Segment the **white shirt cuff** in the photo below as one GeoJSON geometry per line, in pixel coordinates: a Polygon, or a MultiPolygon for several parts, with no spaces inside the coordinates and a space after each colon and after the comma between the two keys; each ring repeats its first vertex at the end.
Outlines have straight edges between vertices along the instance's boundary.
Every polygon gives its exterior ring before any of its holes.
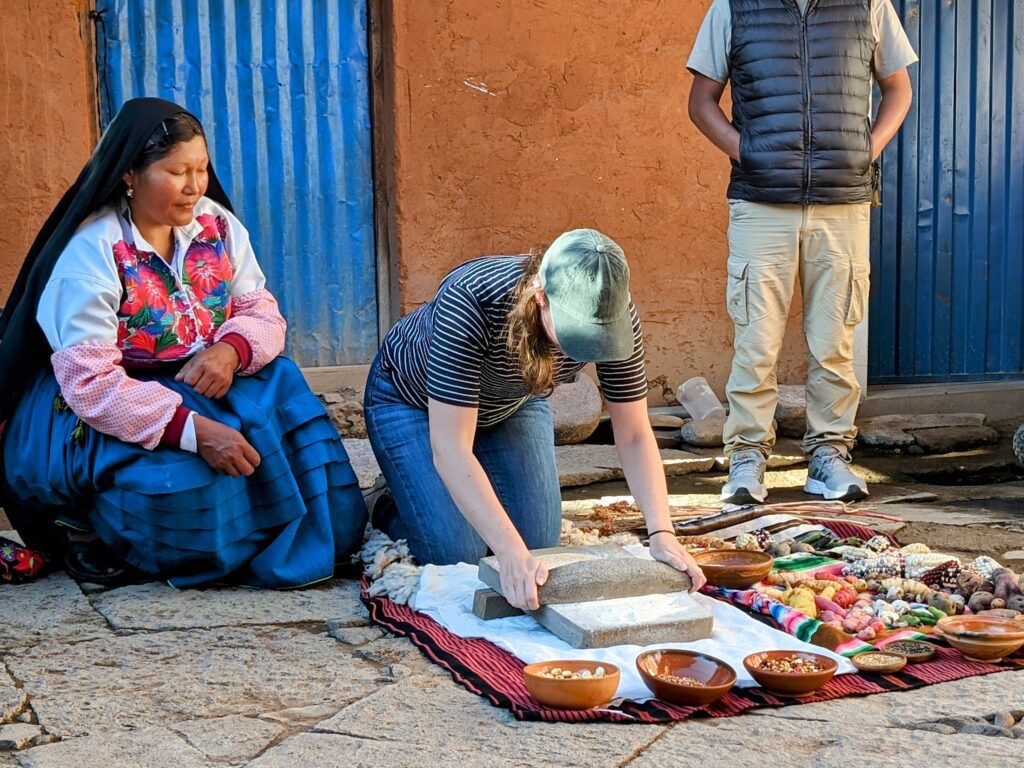
{"type": "Polygon", "coordinates": [[[194,453],[198,452],[197,440],[194,422],[195,412],[191,411],[186,420],[179,443],[179,447],[183,450],[194,453]]]}

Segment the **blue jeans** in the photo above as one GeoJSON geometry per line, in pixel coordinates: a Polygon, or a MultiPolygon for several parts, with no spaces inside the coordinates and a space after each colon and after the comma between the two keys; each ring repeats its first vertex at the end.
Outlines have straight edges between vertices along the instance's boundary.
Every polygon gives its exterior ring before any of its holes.
{"type": "MultiPolygon", "coordinates": [[[[427,411],[402,401],[378,355],[370,369],[363,403],[369,439],[394,501],[393,513],[380,515],[374,522],[394,539],[406,538],[413,556],[422,564],[475,563],[487,554],[487,545],[458,509],[433,464],[427,411]]],[[[529,549],[558,545],[561,523],[561,496],[555,460],[552,418],[548,401],[535,397],[512,416],[493,427],[477,429],[473,451],[489,478],[496,495],[529,549]]]]}

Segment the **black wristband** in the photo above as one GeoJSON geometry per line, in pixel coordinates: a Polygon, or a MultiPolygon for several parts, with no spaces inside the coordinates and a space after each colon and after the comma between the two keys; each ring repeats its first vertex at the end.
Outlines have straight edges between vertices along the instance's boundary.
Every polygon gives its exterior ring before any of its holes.
{"type": "Polygon", "coordinates": [[[668,533],[674,536],[676,535],[674,530],[666,529],[660,529],[655,531],[648,534],[648,539],[660,533],[668,533]]]}

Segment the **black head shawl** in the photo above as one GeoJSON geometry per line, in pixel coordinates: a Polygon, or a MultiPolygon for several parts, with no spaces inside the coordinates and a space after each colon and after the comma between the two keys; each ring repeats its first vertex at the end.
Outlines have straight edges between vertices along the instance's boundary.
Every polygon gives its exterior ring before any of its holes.
{"type": "MultiPolygon", "coordinates": [[[[104,132],[90,159],[74,183],[63,196],[38,233],[28,253],[0,318],[0,420],[10,416],[28,382],[39,370],[49,366],[50,347],[35,318],[39,300],[60,255],[84,219],[107,203],[123,183],[122,178],[142,152],[148,140],[164,119],[187,111],[174,103],[156,98],[137,98],[125,103],[104,132]]],[[[211,166],[206,195],[231,210],[230,204],[211,166]]]]}

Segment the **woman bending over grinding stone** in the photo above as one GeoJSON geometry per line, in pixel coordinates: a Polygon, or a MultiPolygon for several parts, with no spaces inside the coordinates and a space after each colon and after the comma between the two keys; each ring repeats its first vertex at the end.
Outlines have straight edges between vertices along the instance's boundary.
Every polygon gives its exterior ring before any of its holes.
{"type": "Polygon", "coordinates": [[[0,449],[0,502],[28,545],[46,551],[64,548],[66,569],[77,578],[106,584],[144,576],[187,586],[220,581],[272,588],[295,587],[328,578],[362,540],[367,510],[336,430],[294,363],[282,357],[286,326],[253,252],[247,231],[235,216],[211,166],[202,125],[177,105],[156,98],[127,101],[108,127],[85,169],[43,226],[26,259],[0,322],[0,419],[8,418],[0,449]]]}
{"type": "Polygon", "coordinates": [[[421,564],[475,563],[490,550],[499,557],[503,594],[516,608],[538,608],[537,587],[547,579],[547,569],[527,550],[558,545],[561,523],[561,502],[548,397],[556,385],[571,381],[587,362],[595,362],[626,478],[646,521],[653,557],[691,575],[695,590],[706,581],[700,569],[672,533],[665,478],[646,407],[647,386],[640,321],[628,291],[629,271],[622,249],[608,237],[591,229],[565,232],[542,254],[482,257],[459,266],[444,279],[434,299],[402,319],[388,334],[370,370],[364,398],[368,435],[390,490],[390,501],[377,505],[373,521],[394,539],[404,538],[421,564]]]}

